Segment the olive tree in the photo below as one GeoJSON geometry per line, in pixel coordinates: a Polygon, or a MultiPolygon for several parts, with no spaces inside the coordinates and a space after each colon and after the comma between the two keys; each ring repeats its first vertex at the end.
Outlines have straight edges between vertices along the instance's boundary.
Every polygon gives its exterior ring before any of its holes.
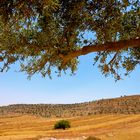
{"type": "Polygon", "coordinates": [[[106,76],[112,74],[116,80],[120,80],[120,75],[119,71],[122,67],[125,75],[128,75],[140,62],[140,0],[67,0],[0,0],[0,72],[7,71],[10,67],[10,65],[16,62],[22,66],[20,70],[26,72],[29,77],[30,77],[36,73],[41,73],[43,77],[47,75],[50,77],[53,70],[60,76],[62,71],[66,71],[70,69],[72,74],[76,71],[78,64],[80,55],[86,55],[90,53],[94,53],[93,63],[97,63],[100,70],[106,76]],[[90,33],[91,35],[91,39],[87,39],[84,35],[90,33]]]}
{"type": "Polygon", "coordinates": [[[61,120],[55,123],[57,124],[54,125],[54,129],[64,129],[65,131],[66,128],[70,128],[71,126],[69,121],[65,120],[61,120]]]}

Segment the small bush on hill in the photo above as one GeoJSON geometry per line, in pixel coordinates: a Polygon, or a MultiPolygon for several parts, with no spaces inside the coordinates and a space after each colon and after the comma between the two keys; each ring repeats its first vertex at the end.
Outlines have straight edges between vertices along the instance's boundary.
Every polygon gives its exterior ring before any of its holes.
{"type": "Polygon", "coordinates": [[[90,136],[85,140],[101,140],[101,139],[96,137],[90,136]]]}
{"type": "Polygon", "coordinates": [[[64,129],[65,131],[66,128],[70,128],[71,126],[70,127],[70,122],[66,120],[62,120],[58,121],[54,126],[54,129],[64,129]]]}

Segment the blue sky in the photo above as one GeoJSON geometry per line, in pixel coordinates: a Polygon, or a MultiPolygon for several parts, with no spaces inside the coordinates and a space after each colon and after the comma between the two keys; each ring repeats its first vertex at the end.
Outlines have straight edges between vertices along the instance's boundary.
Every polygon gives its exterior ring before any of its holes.
{"type": "Polygon", "coordinates": [[[19,72],[15,72],[15,70],[19,70],[18,69],[17,65],[15,65],[6,73],[0,73],[0,105],[4,105],[22,103],[72,103],[90,101],[103,98],[109,98],[118,97],[122,95],[128,95],[139,94],[140,92],[140,80],[139,67],[135,69],[135,71],[129,76],[131,77],[125,77],[125,79],[117,82],[116,83],[112,76],[106,78],[101,74],[97,67],[98,66],[93,66],[93,54],[88,54],[90,55],[82,56],[80,58],[80,62],[76,75],[72,76],[71,77],[68,73],[67,75],[62,75],[62,77],[58,77],[54,76],[53,75],[52,80],[47,77],[43,78],[39,75],[37,75],[33,76],[31,80],[27,80],[27,76],[23,73],[19,72]]]}

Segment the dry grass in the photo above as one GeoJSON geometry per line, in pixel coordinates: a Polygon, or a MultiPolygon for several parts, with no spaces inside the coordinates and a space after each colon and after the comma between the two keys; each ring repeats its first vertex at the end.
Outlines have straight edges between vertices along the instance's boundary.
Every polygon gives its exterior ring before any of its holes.
{"type": "Polygon", "coordinates": [[[5,116],[0,116],[0,140],[37,140],[43,137],[47,137],[66,138],[74,138],[79,137],[79,140],[89,136],[95,136],[100,138],[103,140],[140,140],[140,114],[138,115],[97,115],[85,117],[82,117],[64,118],[67,119],[71,122],[71,128],[67,130],[54,130],[53,127],[56,122],[56,121],[61,120],[55,118],[51,119],[47,119],[39,117],[29,116],[16,115],[16,116],[9,115],[5,116]]]}

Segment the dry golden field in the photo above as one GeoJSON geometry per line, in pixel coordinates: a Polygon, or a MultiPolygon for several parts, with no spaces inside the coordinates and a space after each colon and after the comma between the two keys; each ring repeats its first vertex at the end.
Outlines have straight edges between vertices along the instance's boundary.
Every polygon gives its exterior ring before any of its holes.
{"type": "Polygon", "coordinates": [[[39,117],[23,115],[12,115],[0,116],[0,140],[47,140],[51,138],[63,139],[84,140],[86,137],[91,136],[95,136],[99,138],[101,138],[101,140],[140,140],[140,114],[138,115],[96,115],[92,116],[82,117],[64,118],[71,122],[71,128],[66,130],[54,130],[53,127],[56,121],[60,120],[61,119],[54,118],[48,119],[39,117]]]}

